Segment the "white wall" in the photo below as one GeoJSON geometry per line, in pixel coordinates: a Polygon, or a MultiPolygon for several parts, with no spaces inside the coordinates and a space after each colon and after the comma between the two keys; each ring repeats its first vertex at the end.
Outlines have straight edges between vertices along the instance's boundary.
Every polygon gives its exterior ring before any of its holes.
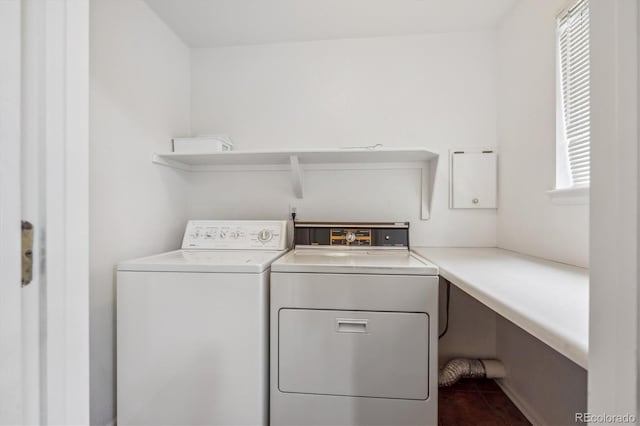
{"type": "Polygon", "coordinates": [[[383,144],[387,146],[423,146],[442,154],[437,176],[431,221],[420,221],[420,182],[418,170],[356,171],[312,171],[305,175],[305,199],[295,200],[287,172],[202,173],[191,175],[190,216],[195,218],[244,217],[286,218],[289,204],[297,205],[300,219],[331,220],[410,220],[413,245],[495,246],[495,210],[448,210],[448,150],[452,148],[496,146],[496,49],[495,32],[481,32],[416,36],[320,41],[192,50],[192,121],[194,134],[224,132],[232,135],[237,150],[288,148],[321,148],[383,144]]]}
{"type": "MultiPolygon", "coordinates": [[[[438,360],[440,367],[453,358],[466,358],[493,359],[497,358],[496,347],[496,326],[497,314],[477,300],[452,284],[450,295],[450,305],[449,326],[446,334],[438,340],[438,360]]],[[[446,280],[440,277],[439,300],[439,333],[443,333],[446,322],[446,280]]]]}
{"type": "MultiPolygon", "coordinates": [[[[429,221],[420,221],[420,171],[415,170],[306,171],[305,176],[305,199],[294,199],[288,172],[237,172],[195,173],[189,176],[190,194],[189,216],[193,218],[286,218],[291,204],[296,206],[300,220],[410,220],[412,245],[439,246],[496,246],[496,210],[448,210],[448,149],[496,146],[496,47],[495,32],[476,33],[340,40],[192,50],[192,121],[194,134],[224,132],[232,135],[237,150],[289,148],[324,148],[381,144],[388,146],[424,146],[441,154],[436,180],[432,216],[429,221]]],[[[495,357],[495,314],[462,292],[452,289],[450,330],[442,340],[439,353],[440,364],[455,356],[495,357]]]]}
{"type": "MultiPolygon", "coordinates": [[[[498,132],[500,156],[499,177],[499,206],[497,221],[497,239],[499,247],[579,266],[588,266],[589,216],[589,205],[561,205],[553,203],[545,192],[555,187],[555,64],[556,16],[568,4],[567,0],[521,0],[505,18],[498,32],[498,132]]],[[[507,377],[501,384],[525,413],[542,424],[572,424],[574,412],[582,412],[586,409],[588,372],[506,320],[499,317],[496,328],[496,345],[498,358],[503,361],[507,369],[507,377]]]]}
{"type": "Polygon", "coordinates": [[[189,50],[141,0],[114,1],[94,0],[91,4],[91,150],[90,154],[91,218],[91,425],[105,425],[113,422],[115,414],[115,293],[114,268],[118,261],[175,248],[179,243],[186,217],[185,178],[179,172],[153,165],[150,160],[153,151],[169,149],[171,136],[188,133],[190,120],[189,82],[190,78],[189,50]]]}
{"type": "Polygon", "coordinates": [[[497,316],[496,328],[497,332],[496,347],[497,357],[504,363],[507,373],[506,378],[499,382],[506,392],[535,425],[571,425],[580,423],[575,421],[575,413],[585,413],[587,406],[587,371],[512,323],[501,316],[497,316]]]}
{"type": "Polygon", "coordinates": [[[589,217],[588,205],[559,205],[552,202],[546,192],[555,186],[555,34],[555,17],[568,4],[567,0],[522,0],[504,20],[498,32],[498,136],[500,153],[499,180],[499,201],[497,242],[500,247],[548,259],[580,266],[588,266],[589,217]]]}

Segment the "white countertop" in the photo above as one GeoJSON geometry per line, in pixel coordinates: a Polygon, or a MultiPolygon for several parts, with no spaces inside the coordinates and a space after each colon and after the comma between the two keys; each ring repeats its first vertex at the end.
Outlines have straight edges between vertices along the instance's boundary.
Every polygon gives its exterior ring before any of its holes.
{"type": "Polygon", "coordinates": [[[497,248],[436,248],[412,247],[413,251],[439,267],[440,275],[473,297],[579,365],[586,369],[588,360],[589,274],[587,269],[536,258],[497,248]]]}

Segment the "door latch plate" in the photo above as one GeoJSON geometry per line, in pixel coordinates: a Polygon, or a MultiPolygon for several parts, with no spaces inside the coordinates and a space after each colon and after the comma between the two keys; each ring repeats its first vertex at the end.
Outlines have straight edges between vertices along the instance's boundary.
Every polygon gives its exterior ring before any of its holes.
{"type": "Polygon", "coordinates": [[[33,225],[27,221],[22,221],[21,227],[22,231],[22,251],[21,255],[22,265],[22,286],[25,286],[32,282],[33,270],[33,225]]]}

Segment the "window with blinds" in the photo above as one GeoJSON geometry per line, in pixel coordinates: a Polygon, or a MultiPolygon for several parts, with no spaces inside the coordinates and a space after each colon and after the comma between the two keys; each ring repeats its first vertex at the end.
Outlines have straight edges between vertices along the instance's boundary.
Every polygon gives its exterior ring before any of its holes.
{"type": "Polygon", "coordinates": [[[564,170],[567,175],[562,179],[567,187],[581,187],[588,186],[590,181],[590,82],[589,33],[589,5],[588,0],[578,0],[574,5],[560,15],[557,20],[558,30],[559,97],[558,101],[559,113],[559,139],[558,161],[565,161],[565,166],[557,170],[564,170]]]}

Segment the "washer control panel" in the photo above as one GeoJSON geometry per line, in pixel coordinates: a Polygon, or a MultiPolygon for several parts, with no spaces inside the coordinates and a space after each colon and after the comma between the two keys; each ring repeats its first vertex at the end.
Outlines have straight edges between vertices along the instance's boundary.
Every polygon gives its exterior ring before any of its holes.
{"type": "Polygon", "coordinates": [[[287,221],[256,221],[246,220],[230,221],[208,220],[193,220],[188,222],[185,232],[182,245],[182,249],[238,249],[253,250],[257,249],[272,250],[283,250],[287,248],[287,221]]]}

